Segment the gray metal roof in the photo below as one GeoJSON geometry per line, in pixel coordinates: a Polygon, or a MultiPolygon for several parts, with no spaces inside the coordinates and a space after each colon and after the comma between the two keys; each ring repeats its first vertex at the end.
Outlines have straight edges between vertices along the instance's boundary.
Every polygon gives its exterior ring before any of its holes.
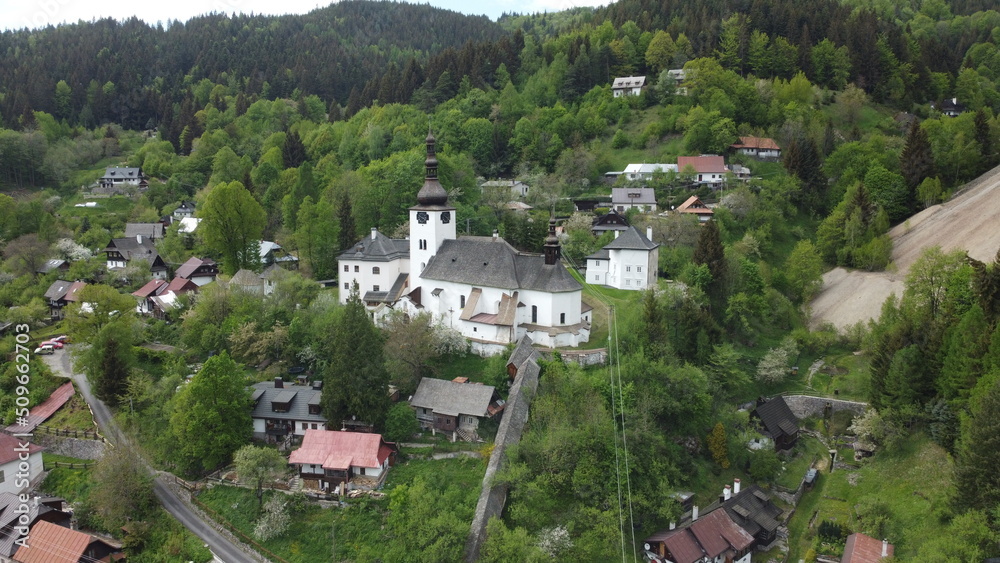
{"type": "Polygon", "coordinates": [[[613,204],[623,203],[638,204],[656,204],[655,193],[652,188],[612,188],[612,200],[613,204]]]}
{"type": "Polygon", "coordinates": [[[62,280],[56,280],[45,293],[44,297],[51,300],[58,300],[65,296],[68,289],[69,289],[73,282],[62,280]]]}
{"type": "Polygon", "coordinates": [[[375,230],[374,237],[370,236],[363,238],[350,248],[345,250],[338,256],[338,260],[354,260],[384,262],[409,257],[409,241],[405,239],[392,239],[375,230]]]}
{"type": "Polygon", "coordinates": [[[640,232],[635,227],[631,225],[611,242],[603,247],[607,250],[651,250],[657,248],[659,245],[650,241],[640,232]]]}
{"type": "Polygon", "coordinates": [[[579,290],[583,288],[561,264],[546,265],[544,256],[520,253],[501,238],[467,236],[454,240],[445,240],[440,248],[421,273],[421,278],[512,290],[526,289],[550,292],[567,292],[579,290]]]}
{"type": "Polygon", "coordinates": [[[142,178],[142,173],[140,168],[122,167],[107,167],[105,174],[101,179],[132,178],[142,178]]]}
{"type": "Polygon", "coordinates": [[[274,419],[313,422],[326,422],[326,418],[321,414],[309,414],[309,404],[317,405],[322,391],[308,386],[296,385],[284,381],[284,388],[275,388],[272,381],[252,384],[253,396],[257,396],[260,390],[260,395],[253,408],[251,416],[258,419],[274,419]],[[272,412],[272,402],[287,403],[289,395],[293,396],[287,412],[272,412]]]}
{"type": "Polygon", "coordinates": [[[126,223],[124,237],[134,237],[138,235],[151,238],[163,238],[164,234],[164,227],[162,223],[126,223]]]}
{"type": "Polygon", "coordinates": [[[61,259],[50,259],[45,262],[37,271],[39,273],[45,274],[55,269],[60,268],[64,265],[68,265],[68,261],[61,259]]]}
{"type": "Polygon", "coordinates": [[[586,257],[586,259],[591,260],[591,259],[596,260],[610,260],[610,251],[606,248],[602,248],[596,252],[586,257]]]}
{"type": "Polygon", "coordinates": [[[458,383],[446,380],[423,377],[410,403],[412,407],[429,408],[436,413],[457,416],[463,414],[477,416],[486,416],[488,407],[492,400],[495,390],[492,386],[469,383],[458,383]]]}

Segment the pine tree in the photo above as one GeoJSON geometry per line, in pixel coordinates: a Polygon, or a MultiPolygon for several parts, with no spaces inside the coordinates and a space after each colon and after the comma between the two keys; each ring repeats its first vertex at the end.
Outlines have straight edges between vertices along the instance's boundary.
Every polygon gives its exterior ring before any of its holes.
{"type": "Polygon", "coordinates": [[[721,290],[724,286],[725,268],[725,254],[718,226],[714,221],[708,221],[702,228],[691,260],[696,264],[703,264],[707,266],[712,276],[712,280],[709,286],[709,294],[716,297],[720,296],[721,290]]]}
{"type": "Polygon", "coordinates": [[[917,201],[916,192],[921,183],[927,178],[935,176],[933,153],[929,138],[927,134],[914,118],[911,124],[908,136],[900,158],[903,175],[910,194],[911,203],[917,201]]]}
{"type": "Polygon", "coordinates": [[[821,169],[821,159],[818,147],[812,138],[800,134],[794,137],[788,144],[783,154],[783,163],[786,169],[801,180],[802,186],[799,197],[800,202],[808,211],[823,213],[826,205],[826,194],[827,180],[821,169]]]}
{"type": "Polygon", "coordinates": [[[955,468],[956,495],[953,500],[956,511],[963,512],[972,509],[992,510],[1000,504],[1000,474],[997,470],[1000,465],[1000,416],[996,416],[1000,409],[1000,379],[997,379],[985,392],[981,397],[970,405],[969,416],[963,419],[961,436],[957,449],[955,468]]]}
{"type": "Polygon", "coordinates": [[[713,428],[708,437],[708,446],[715,462],[724,469],[727,469],[731,466],[728,457],[727,443],[725,429],[720,421],[713,428]]]}
{"type": "Polygon", "coordinates": [[[981,172],[988,170],[996,164],[996,156],[994,152],[993,142],[989,124],[989,118],[985,109],[981,108],[977,110],[974,120],[974,131],[975,139],[980,148],[981,160],[981,172]]]}
{"type": "Polygon", "coordinates": [[[338,221],[340,225],[339,236],[339,250],[343,251],[349,249],[356,241],[357,234],[354,220],[351,201],[348,194],[345,190],[341,197],[340,204],[338,208],[338,221]]]}
{"type": "Polygon", "coordinates": [[[305,162],[306,158],[306,150],[299,134],[295,131],[287,131],[285,143],[283,149],[283,160],[285,168],[297,168],[305,162]]]}

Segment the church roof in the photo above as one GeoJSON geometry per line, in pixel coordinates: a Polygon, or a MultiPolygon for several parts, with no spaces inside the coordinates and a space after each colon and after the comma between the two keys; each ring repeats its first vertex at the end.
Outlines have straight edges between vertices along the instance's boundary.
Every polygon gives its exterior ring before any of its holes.
{"type": "Polygon", "coordinates": [[[424,183],[417,195],[418,204],[417,208],[436,208],[447,207],[448,203],[448,193],[440,183],[437,177],[438,162],[435,153],[435,138],[430,131],[426,139],[427,151],[427,156],[425,162],[426,171],[424,183]]]}
{"type": "Polygon", "coordinates": [[[454,240],[445,240],[436,254],[429,262],[421,274],[421,278],[494,288],[536,290],[550,292],[566,292],[579,290],[583,288],[560,263],[546,266],[544,256],[523,254],[517,251],[501,238],[467,236],[454,240]]]}
{"type": "Polygon", "coordinates": [[[358,242],[352,247],[344,251],[338,256],[338,260],[352,260],[386,262],[409,257],[409,241],[404,239],[392,239],[373,229],[372,236],[366,237],[358,242]]]}

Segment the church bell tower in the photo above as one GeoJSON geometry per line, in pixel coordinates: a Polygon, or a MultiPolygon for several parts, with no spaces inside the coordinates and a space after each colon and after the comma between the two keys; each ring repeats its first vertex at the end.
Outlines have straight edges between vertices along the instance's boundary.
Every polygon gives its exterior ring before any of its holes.
{"type": "Polygon", "coordinates": [[[411,287],[418,286],[417,279],[430,260],[434,256],[445,239],[456,239],[456,225],[455,208],[448,205],[448,194],[439,181],[437,175],[438,163],[435,153],[435,138],[430,131],[426,139],[427,155],[425,162],[426,171],[424,184],[417,194],[418,204],[410,208],[410,261],[411,287]]]}

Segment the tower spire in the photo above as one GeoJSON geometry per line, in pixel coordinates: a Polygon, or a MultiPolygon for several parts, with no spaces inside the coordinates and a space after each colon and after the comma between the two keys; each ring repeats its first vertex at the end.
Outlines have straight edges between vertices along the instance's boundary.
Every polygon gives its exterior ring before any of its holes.
{"type": "Polygon", "coordinates": [[[425,181],[417,196],[419,206],[447,206],[447,193],[438,180],[438,162],[436,158],[435,146],[436,140],[430,128],[426,140],[425,181]]]}
{"type": "Polygon", "coordinates": [[[549,226],[549,233],[545,240],[544,249],[545,265],[553,265],[557,264],[561,256],[561,249],[558,238],[555,231],[556,223],[554,215],[550,215],[549,226]]]}

